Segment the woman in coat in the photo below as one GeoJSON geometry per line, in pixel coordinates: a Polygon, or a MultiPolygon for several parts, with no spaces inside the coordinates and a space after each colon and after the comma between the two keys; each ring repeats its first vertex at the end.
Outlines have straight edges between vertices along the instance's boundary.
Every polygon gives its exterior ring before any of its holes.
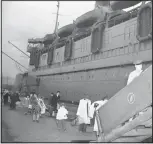
{"type": "Polygon", "coordinates": [[[32,110],[33,120],[33,122],[37,121],[35,122],[39,122],[39,119],[41,110],[37,96],[35,93],[32,93],[30,97],[30,102],[32,106],[32,110]]]}

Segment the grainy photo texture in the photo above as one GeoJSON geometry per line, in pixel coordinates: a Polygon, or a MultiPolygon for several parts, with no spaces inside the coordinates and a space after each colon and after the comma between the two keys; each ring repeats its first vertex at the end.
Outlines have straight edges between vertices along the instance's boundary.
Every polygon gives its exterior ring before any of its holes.
{"type": "Polygon", "coordinates": [[[2,59],[1,88],[1,143],[13,143],[19,142],[26,143],[58,143],[62,142],[69,143],[88,143],[103,142],[107,143],[112,142],[124,143],[128,142],[139,143],[152,142],[152,1],[2,1],[2,36],[1,55],[2,59]]]}

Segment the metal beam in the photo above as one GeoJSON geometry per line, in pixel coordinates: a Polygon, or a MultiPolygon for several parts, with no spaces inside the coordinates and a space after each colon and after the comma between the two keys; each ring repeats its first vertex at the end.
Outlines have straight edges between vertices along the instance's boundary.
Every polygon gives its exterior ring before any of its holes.
{"type": "Polygon", "coordinates": [[[15,60],[4,52],[3,51],[1,52],[12,60],[14,61],[27,70],[29,70],[17,61],[15,60]]]}
{"type": "Polygon", "coordinates": [[[25,55],[30,58],[26,53],[21,50],[16,46],[9,41],[7,42],[12,45],[21,52],[25,55]]]}

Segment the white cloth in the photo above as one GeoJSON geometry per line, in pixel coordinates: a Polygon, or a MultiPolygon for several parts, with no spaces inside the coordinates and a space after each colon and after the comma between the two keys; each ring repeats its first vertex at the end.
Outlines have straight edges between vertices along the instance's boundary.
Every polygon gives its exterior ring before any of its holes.
{"type": "Polygon", "coordinates": [[[32,105],[29,105],[28,108],[31,109],[32,109],[32,105]]]}
{"type": "Polygon", "coordinates": [[[44,114],[46,110],[46,107],[43,100],[41,99],[37,99],[40,101],[38,101],[41,108],[41,114],[44,114]]]}
{"type": "Polygon", "coordinates": [[[142,73],[142,70],[139,71],[135,70],[133,71],[129,74],[129,75],[128,79],[127,84],[128,85],[137,77],[142,73]]]}
{"type": "Polygon", "coordinates": [[[27,107],[28,107],[30,102],[29,103],[30,99],[28,98],[24,98],[24,106],[27,107]]]}
{"type": "Polygon", "coordinates": [[[58,120],[67,119],[67,115],[68,113],[67,109],[63,106],[59,108],[57,113],[56,118],[58,120]]]}
{"type": "Polygon", "coordinates": [[[88,99],[81,99],[79,103],[78,109],[77,110],[77,114],[76,115],[81,117],[84,121],[85,124],[90,124],[90,119],[89,115],[91,103],[92,102],[88,99]],[[88,105],[88,110],[87,107],[87,103],[88,105]],[[88,115],[87,113],[88,111],[88,115]]]}
{"type": "MultiPolygon", "coordinates": [[[[100,109],[104,104],[108,102],[108,100],[104,100],[104,102],[102,99],[101,101],[97,101],[93,103],[98,103],[99,105],[98,107],[97,105],[96,111],[100,109]]],[[[96,117],[95,118],[95,119],[93,131],[98,131],[98,125],[96,117]]]]}
{"type": "Polygon", "coordinates": [[[94,112],[95,112],[95,108],[94,107],[95,103],[100,104],[96,107],[96,111],[97,110],[103,105],[107,102],[107,100],[103,101],[104,100],[101,100],[93,102],[91,106],[90,107],[90,112],[89,113],[91,118],[93,118],[94,112]]]}

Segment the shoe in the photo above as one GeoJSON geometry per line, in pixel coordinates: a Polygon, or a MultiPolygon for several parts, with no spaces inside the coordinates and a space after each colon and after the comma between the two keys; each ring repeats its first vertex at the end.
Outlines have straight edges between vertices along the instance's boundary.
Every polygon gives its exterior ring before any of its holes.
{"type": "Polygon", "coordinates": [[[39,123],[39,120],[36,120],[37,123],[39,123]]]}
{"type": "Polygon", "coordinates": [[[34,123],[36,120],[33,120],[34,123]]]}

